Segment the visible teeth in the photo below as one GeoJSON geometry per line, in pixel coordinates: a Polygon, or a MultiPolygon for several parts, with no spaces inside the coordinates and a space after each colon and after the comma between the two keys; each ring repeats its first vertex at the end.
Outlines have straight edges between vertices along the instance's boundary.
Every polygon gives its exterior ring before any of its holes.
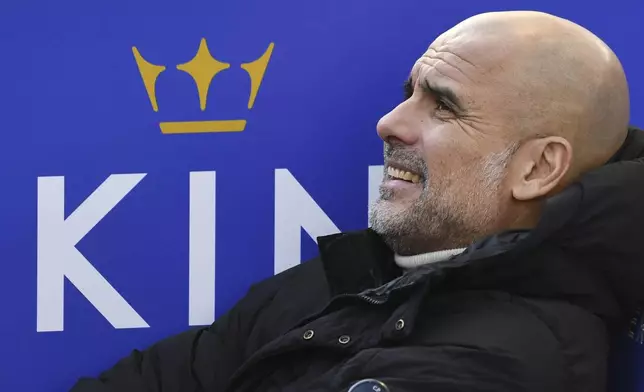
{"type": "Polygon", "coordinates": [[[419,183],[421,179],[419,175],[413,173],[398,169],[390,167],[388,167],[387,171],[388,175],[394,178],[412,182],[413,183],[419,183]]]}

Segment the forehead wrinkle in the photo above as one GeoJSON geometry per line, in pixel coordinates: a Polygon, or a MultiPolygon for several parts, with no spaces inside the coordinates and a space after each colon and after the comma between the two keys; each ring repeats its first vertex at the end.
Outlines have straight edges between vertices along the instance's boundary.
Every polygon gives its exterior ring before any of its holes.
{"type": "Polygon", "coordinates": [[[474,81],[465,73],[462,70],[446,61],[445,59],[432,57],[425,54],[419,61],[420,64],[430,67],[434,69],[444,77],[459,83],[459,81],[456,75],[450,76],[450,73],[455,74],[454,70],[459,74],[472,83],[474,81]]]}
{"type": "Polygon", "coordinates": [[[429,63],[425,60],[423,58],[419,63],[417,74],[417,78],[423,78],[431,82],[437,79],[440,80],[445,80],[448,82],[459,84],[456,80],[442,72],[436,65],[443,61],[437,59],[435,63],[429,63]]]}
{"type": "MultiPolygon", "coordinates": [[[[458,54],[454,50],[444,49],[438,50],[430,46],[424,56],[428,56],[430,51],[433,52],[434,57],[441,59],[453,66],[460,69],[460,68],[450,62],[456,60],[455,62],[459,63],[467,67],[478,68],[475,64],[458,54]]],[[[446,47],[446,45],[443,46],[446,47]]]]}

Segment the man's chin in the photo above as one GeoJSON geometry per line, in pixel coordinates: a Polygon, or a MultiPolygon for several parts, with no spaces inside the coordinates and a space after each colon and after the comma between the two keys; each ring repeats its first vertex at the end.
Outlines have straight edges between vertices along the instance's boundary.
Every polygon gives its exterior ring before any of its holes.
{"type": "Polygon", "coordinates": [[[385,230],[379,230],[375,229],[376,233],[378,233],[387,246],[396,254],[402,256],[409,256],[424,253],[422,247],[422,243],[420,244],[413,241],[409,236],[404,233],[388,230],[386,228],[382,228],[385,230]]]}
{"type": "Polygon", "coordinates": [[[388,199],[380,198],[370,206],[369,217],[370,224],[373,229],[380,234],[390,234],[398,232],[407,225],[407,212],[412,204],[408,201],[395,199],[388,199]]]}

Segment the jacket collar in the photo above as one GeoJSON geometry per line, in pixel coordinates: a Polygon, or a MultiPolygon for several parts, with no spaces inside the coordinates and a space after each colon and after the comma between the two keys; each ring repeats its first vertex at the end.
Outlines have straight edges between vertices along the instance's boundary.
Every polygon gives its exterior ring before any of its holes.
{"type": "Polygon", "coordinates": [[[336,234],[318,238],[318,245],[325,272],[332,296],[342,294],[357,293],[367,289],[377,287],[401,275],[402,270],[395,264],[392,251],[388,248],[380,236],[371,229],[361,231],[336,234]]]}

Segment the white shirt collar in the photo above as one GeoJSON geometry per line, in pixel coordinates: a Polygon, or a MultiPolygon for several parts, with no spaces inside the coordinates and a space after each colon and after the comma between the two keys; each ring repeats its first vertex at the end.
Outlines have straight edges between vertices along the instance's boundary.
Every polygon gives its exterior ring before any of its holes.
{"type": "Polygon", "coordinates": [[[433,263],[447,260],[448,259],[463,252],[466,248],[456,249],[444,250],[409,256],[405,256],[395,255],[394,258],[397,265],[404,269],[414,268],[419,266],[433,263]]]}

